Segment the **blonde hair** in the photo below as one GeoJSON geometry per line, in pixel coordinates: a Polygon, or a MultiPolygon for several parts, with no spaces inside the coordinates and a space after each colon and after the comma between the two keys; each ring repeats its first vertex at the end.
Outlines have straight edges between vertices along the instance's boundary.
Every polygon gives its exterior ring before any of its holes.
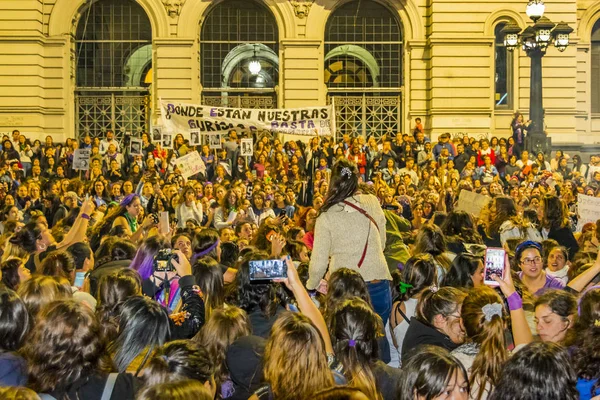
{"type": "Polygon", "coordinates": [[[0,262],[4,262],[11,258],[17,258],[22,259],[25,263],[29,257],[29,253],[20,246],[16,245],[12,243],[8,240],[5,245],[0,262]]]}
{"type": "Polygon", "coordinates": [[[477,393],[472,393],[472,398],[479,400],[484,394],[488,383],[492,387],[496,385],[500,376],[501,368],[508,357],[505,340],[504,331],[508,317],[500,296],[492,289],[485,286],[471,289],[463,302],[461,315],[468,339],[481,347],[475,357],[470,372],[469,384],[473,389],[475,381],[479,386],[477,393]],[[485,315],[483,309],[486,305],[496,304],[501,305],[501,315],[485,315]]]}
{"type": "Polygon", "coordinates": [[[20,387],[0,387],[0,398],[7,400],[39,400],[39,398],[35,391],[28,388],[20,387]]]}
{"type": "Polygon", "coordinates": [[[241,337],[251,335],[252,329],[249,318],[245,311],[237,307],[230,306],[225,308],[218,308],[213,310],[210,317],[202,328],[191,341],[206,348],[217,369],[215,374],[215,378],[218,388],[228,377],[228,370],[225,361],[226,354],[229,347],[234,341],[241,337]]]}
{"type": "Polygon", "coordinates": [[[279,400],[286,400],[307,399],[320,390],[334,385],[333,376],[328,366],[324,342],[318,330],[308,318],[302,314],[287,312],[279,317],[273,326],[270,337],[266,346],[264,358],[264,378],[270,385],[275,398],[279,400]]]}

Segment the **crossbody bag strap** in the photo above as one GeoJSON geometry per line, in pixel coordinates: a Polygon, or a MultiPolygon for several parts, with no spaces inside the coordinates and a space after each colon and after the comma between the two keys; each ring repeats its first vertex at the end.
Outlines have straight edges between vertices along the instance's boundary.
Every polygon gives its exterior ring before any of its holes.
{"type": "MultiPolygon", "coordinates": [[[[370,220],[376,227],[379,232],[379,227],[374,219],[367,211],[360,207],[356,205],[344,200],[343,203],[348,206],[349,206],[357,211],[370,220]]],[[[369,235],[370,237],[371,224],[369,224],[369,228],[362,254],[357,266],[361,268],[367,253],[369,235]]]]}
{"type": "Polygon", "coordinates": [[[105,384],[105,386],[102,395],[101,400],[110,400],[111,397],[115,386],[117,377],[118,377],[118,373],[110,373],[105,384]]]}

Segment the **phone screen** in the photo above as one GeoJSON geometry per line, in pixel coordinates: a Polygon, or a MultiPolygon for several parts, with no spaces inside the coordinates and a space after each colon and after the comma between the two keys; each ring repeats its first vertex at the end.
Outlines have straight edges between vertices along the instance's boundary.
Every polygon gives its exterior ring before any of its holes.
{"type": "Polygon", "coordinates": [[[500,248],[488,248],[485,255],[484,276],[484,284],[492,286],[498,286],[498,283],[493,280],[491,276],[494,274],[499,277],[503,279],[504,270],[505,250],[500,248]]]}
{"type": "Polygon", "coordinates": [[[74,285],[76,287],[80,289],[83,287],[86,274],[86,272],[76,272],[75,276],[74,285]]]}
{"type": "Polygon", "coordinates": [[[249,262],[250,280],[270,280],[282,278],[287,278],[287,267],[284,261],[276,259],[277,260],[257,260],[249,262]]]}

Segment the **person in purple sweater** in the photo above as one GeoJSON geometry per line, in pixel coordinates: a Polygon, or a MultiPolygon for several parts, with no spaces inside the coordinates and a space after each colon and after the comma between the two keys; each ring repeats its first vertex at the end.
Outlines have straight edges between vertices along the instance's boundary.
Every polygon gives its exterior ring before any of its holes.
{"type": "Polygon", "coordinates": [[[521,270],[519,277],[529,292],[535,296],[540,296],[548,289],[562,289],[566,286],[562,281],[547,275],[544,269],[542,254],[542,247],[540,243],[533,241],[525,241],[518,245],[516,249],[514,261],[521,270]]]}

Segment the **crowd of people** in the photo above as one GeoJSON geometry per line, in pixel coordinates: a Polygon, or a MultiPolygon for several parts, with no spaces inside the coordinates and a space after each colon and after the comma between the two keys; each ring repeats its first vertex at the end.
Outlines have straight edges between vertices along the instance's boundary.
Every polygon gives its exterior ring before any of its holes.
{"type": "Polygon", "coordinates": [[[435,144],[427,137],[418,118],[410,133],[378,137],[314,137],[306,141],[287,140],[267,132],[228,132],[220,149],[190,145],[183,134],[174,135],[172,150],[142,133],[142,155],[131,155],[127,138],[119,142],[110,130],[101,138],[87,136],[57,144],[51,136],[33,142],[16,130],[3,138],[0,153],[0,398],[57,400],[198,399],[507,400],[583,400],[600,399],[600,224],[578,220],[577,195],[600,196],[600,154],[586,166],[579,155],[530,153],[525,148],[527,122],[517,113],[511,138],[476,138],[443,134],[435,144]],[[175,159],[197,150],[207,171],[185,179],[175,159]],[[469,214],[456,205],[462,191],[476,192],[489,198],[479,215],[469,214]],[[486,249],[504,249],[500,270],[487,273],[486,249]],[[91,149],[89,170],[72,169],[77,148],[91,149]],[[240,139],[253,138],[253,156],[241,156],[240,139]]]}

